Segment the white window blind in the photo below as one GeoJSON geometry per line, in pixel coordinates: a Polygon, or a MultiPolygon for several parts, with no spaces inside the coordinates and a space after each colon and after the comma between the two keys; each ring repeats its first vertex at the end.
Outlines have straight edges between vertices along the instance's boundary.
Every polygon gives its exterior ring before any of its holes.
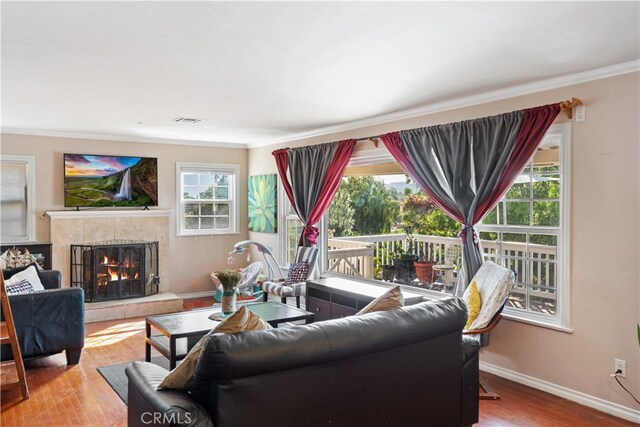
{"type": "Polygon", "coordinates": [[[34,175],[35,167],[35,158],[31,156],[11,156],[3,155],[0,162],[0,231],[2,243],[7,243],[35,241],[35,205],[34,194],[35,179],[34,175]]]}

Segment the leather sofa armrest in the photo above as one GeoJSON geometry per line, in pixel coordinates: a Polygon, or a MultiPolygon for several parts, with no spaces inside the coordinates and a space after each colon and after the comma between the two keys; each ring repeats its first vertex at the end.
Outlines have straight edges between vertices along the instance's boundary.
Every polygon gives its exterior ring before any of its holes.
{"type": "Polygon", "coordinates": [[[195,402],[184,392],[176,390],[156,390],[159,384],[169,372],[165,369],[154,364],[143,362],[133,362],[125,371],[128,378],[128,426],[132,427],[141,426],[158,425],[175,426],[184,425],[208,427],[213,426],[210,416],[204,407],[195,402]]]}
{"type": "Polygon", "coordinates": [[[38,272],[38,275],[45,289],[57,289],[61,288],[62,278],[62,273],[56,270],[43,270],[38,272]]]}
{"type": "Polygon", "coordinates": [[[462,409],[462,426],[471,426],[479,421],[479,358],[480,342],[475,338],[471,336],[462,336],[462,409]]]}
{"type": "Polygon", "coordinates": [[[462,336],[462,348],[463,366],[470,360],[478,355],[481,346],[479,340],[475,338],[468,336],[462,336]]]}

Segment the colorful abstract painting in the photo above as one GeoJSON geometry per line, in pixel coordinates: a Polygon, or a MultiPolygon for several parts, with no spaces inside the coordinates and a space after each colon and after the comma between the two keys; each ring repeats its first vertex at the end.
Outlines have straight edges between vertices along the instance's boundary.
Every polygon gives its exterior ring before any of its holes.
{"type": "Polygon", "coordinates": [[[257,232],[277,233],[277,192],[276,190],[277,174],[265,174],[267,175],[250,176],[248,180],[248,190],[249,230],[257,232]]]}

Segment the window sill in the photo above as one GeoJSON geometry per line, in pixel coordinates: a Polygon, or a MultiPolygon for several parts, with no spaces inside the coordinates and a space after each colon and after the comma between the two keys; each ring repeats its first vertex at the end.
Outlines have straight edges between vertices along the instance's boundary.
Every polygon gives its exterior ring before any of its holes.
{"type": "MultiPolygon", "coordinates": [[[[546,328],[566,333],[573,333],[575,329],[565,326],[538,319],[525,318],[520,316],[503,311],[502,316],[506,319],[535,326],[546,328]]],[[[412,286],[401,285],[401,289],[406,289],[424,296],[426,300],[435,300],[447,297],[453,295],[432,290],[419,288],[412,286]]],[[[370,284],[391,286],[396,284],[388,283],[376,280],[372,280],[364,278],[325,272],[326,273],[321,274],[321,278],[330,277],[349,278],[347,279],[370,284]]]]}
{"type": "Polygon", "coordinates": [[[558,331],[570,334],[574,332],[573,328],[553,323],[535,319],[526,318],[512,314],[506,313],[503,310],[502,316],[506,319],[512,321],[528,324],[534,326],[541,327],[558,331]]]}

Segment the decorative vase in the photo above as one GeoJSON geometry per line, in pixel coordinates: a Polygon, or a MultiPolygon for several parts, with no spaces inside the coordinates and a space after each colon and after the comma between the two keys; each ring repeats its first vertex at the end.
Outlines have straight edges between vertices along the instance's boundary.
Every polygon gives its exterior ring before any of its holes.
{"type": "Polygon", "coordinates": [[[419,282],[424,284],[431,283],[432,278],[433,266],[436,263],[432,261],[415,261],[414,264],[415,269],[419,282]]]}
{"type": "Polygon", "coordinates": [[[231,314],[236,311],[236,307],[237,295],[234,289],[233,291],[223,291],[221,300],[222,308],[222,314],[226,316],[231,314]]]}

